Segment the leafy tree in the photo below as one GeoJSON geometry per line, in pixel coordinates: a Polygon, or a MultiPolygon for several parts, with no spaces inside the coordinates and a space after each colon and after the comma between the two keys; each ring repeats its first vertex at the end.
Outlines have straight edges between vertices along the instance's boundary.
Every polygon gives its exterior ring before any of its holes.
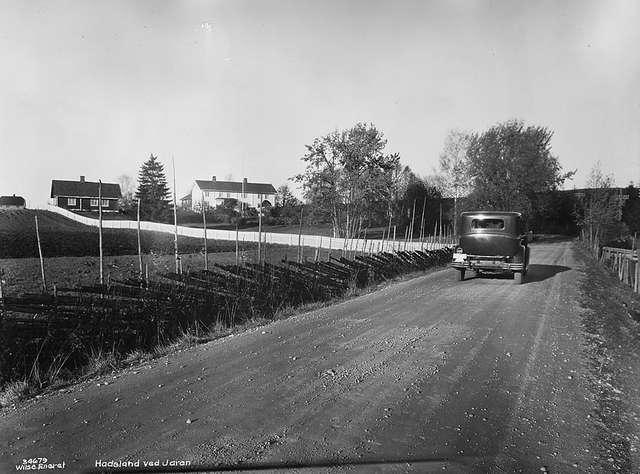
{"type": "MultiPolygon", "coordinates": [[[[402,166],[398,161],[387,176],[387,188],[386,193],[389,197],[386,215],[386,219],[390,219],[392,225],[397,225],[403,228],[407,222],[407,209],[408,202],[406,198],[407,193],[411,185],[419,180],[418,176],[413,172],[409,166],[402,166]]],[[[380,208],[381,211],[385,208],[380,208]]]]}
{"type": "Polygon", "coordinates": [[[277,188],[276,192],[275,203],[276,207],[280,207],[284,208],[286,207],[299,206],[300,202],[293,194],[290,189],[288,185],[284,184],[277,188]]]}
{"type": "Polygon", "coordinates": [[[288,185],[284,184],[276,189],[275,206],[270,209],[270,216],[275,220],[272,222],[282,224],[291,225],[299,222],[300,218],[300,206],[303,204],[292,193],[288,185]]]}
{"type": "Polygon", "coordinates": [[[565,181],[574,175],[575,171],[563,173],[557,157],[552,155],[550,143],[553,133],[545,127],[535,126],[525,126],[522,121],[512,120],[494,126],[482,134],[475,133],[470,136],[467,154],[470,173],[474,181],[474,188],[466,204],[476,208],[523,211],[525,215],[530,215],[538,210],[538,194],[557,189],[565,181]]]}
{"type": "Polygon", "coordinates": [[[402,197],[398,202],[398,206],[401,210],[399,224],[403,230],[410,225],[413,218],[413,237],[419,237],[420,227],[422,223],[422,215],[424,206],[424,229],[425,235],[430,234],[434,228],[434,224],[439,220],[440,205],[442,204],[442,196],[439,190],[435,186],[429,185],[427,181],[421,179],[414,175],[414,178],[407,186],[402,197]],[[414,207],[415,202],[415,217],[413,211],[414,207]]]}
{"type": "Polygon", "coordinates": [[[148,218],[152,220],[166,220],[169,210],[169,201],[168,203],[169,192],[163,166],[152,153],[149,158],[142,166],[138,175],[138,186],[135,197],[140,200],[141,214],[144,218],[148,218]]]}
{"type": "Polygon", "coordinates": [[[555,234],[576,235],[578,231],[575,216],[575,210],[579,202],[573,192],[567,191],[554,190],[550,192],[540,193],[537,200],[538,209],[529,222],[529,229],[538,233],[548,233],[555,234]]]}
{"type": "Polygon", "coordinates": [[[444,147],[439,159],[440,171],[438,182],[438,188],[443,197],[454,199],[453,224],[454,235],[457,231],[458,201],[461,197],[468,195],[472,188],[473,181],[471,176],[469,162],[467,158],[467,154],[471,140],[471,136],[467,133],[455,130],[451,130],[448,134],[445,139],[444,147]]]}
{"type": "Polygon", "coordinates": [[[618,192],[613,188],[614,184],[612,175],[603,173],[599,162],[592,168],[587,181],[588,188],[585,192],[582,205],[576,209],[577,222],[581,229],[583,239],[593,246],[618,238],[620,229],[622,210],[622,201],[618,192]]]}
{"type": "Polygon", "coordinates": [[[631,183],[627,188],[628,199],[626,201],[622,210],[622,219],[628,227],[630,232],[635,233],[640,232],[640,190],[631,183]]]}
{"type": "Polygon", "coordinates": [[[225,209],[234,210],[238,210],[240,206],[240,202],[235,198],[224,198],[220,206],[225,209]]]}
{"type": "Polygon", "coordinates": [[[308,152],[301,158],[306,164],[306,171],[293,178],[303,185],[304,196],[309,202],[316,213],[322,212],[331,222],[334,236],[352,236],[357,234],[361,228],[370,224],[380,207],[388,208],[391,197],[390,192],[393,171],[399,163],[399,155],[383,153],[387,143],[382,133],[372,124],[357,123],[353,128],[342,131],[335,131],[323,137],[315,139],[312,144],[306,146],[308,152]]]}

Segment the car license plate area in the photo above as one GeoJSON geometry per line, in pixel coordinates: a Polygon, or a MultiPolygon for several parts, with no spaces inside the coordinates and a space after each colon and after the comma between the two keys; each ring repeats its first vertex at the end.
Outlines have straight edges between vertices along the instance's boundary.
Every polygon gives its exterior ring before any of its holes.
{"type": "Polygon", "coordinates": [[[474,259],[470,261],[470,266],[483,269],[501,269],[508,268],[508,264],[503,260],[485,259],[474,259]]]}
{"type": "Polygon", "coordinates": [[[460,263],[464,263],[467,258],[467,255],[462,253],[454,253],[453,256],[453,262],[460,263]]]}

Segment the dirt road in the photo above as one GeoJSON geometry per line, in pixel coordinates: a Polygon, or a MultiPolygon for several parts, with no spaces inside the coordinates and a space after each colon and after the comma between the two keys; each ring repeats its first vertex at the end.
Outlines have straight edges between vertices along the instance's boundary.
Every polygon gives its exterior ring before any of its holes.
{"type": "Polygon", "coordinates": [[[379,291],[242,334],[220,340],[32,401],[0,417],[0,472],[13,472],[23,458],[45,457],[71,471],[96,467],[96,461],[160,461],[191,461],[191,465],[240,464],[281,467],[305,465],[315,470],[369,472],[376,470],[403,472],[494,470],[508,472],[583,472],[593,458],[593,427],[588,421],[592,407],[587,381],[577,282],[584,274],[569,241],[534,245],[528,282],[519,286],[507,279],[482,277],[455,283],[454,270],[445,270],[388,286],[379,291]]]}

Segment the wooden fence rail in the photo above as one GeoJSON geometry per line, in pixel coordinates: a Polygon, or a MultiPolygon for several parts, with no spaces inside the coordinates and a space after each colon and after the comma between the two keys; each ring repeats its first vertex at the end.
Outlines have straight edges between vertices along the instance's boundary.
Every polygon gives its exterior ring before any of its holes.
{"type": "Polygon", "coordinates": [[[622,282],[632,287],[635,293],[640,293],[640,266],[638,262],[638,250],[632,250],[608,247],[602,247],[599,261],[614,271],[622,282]]]}

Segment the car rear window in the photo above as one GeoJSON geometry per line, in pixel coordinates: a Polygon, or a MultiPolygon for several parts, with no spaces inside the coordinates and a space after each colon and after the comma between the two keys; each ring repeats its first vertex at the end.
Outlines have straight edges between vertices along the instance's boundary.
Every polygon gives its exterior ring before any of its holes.
{"type": "Polygon", "coordinates": [[[500,230],[504,229],[504,219],[486,218],[484,219],[473,219],[471,223],[471,229],[495,229],[500,230]]]}

